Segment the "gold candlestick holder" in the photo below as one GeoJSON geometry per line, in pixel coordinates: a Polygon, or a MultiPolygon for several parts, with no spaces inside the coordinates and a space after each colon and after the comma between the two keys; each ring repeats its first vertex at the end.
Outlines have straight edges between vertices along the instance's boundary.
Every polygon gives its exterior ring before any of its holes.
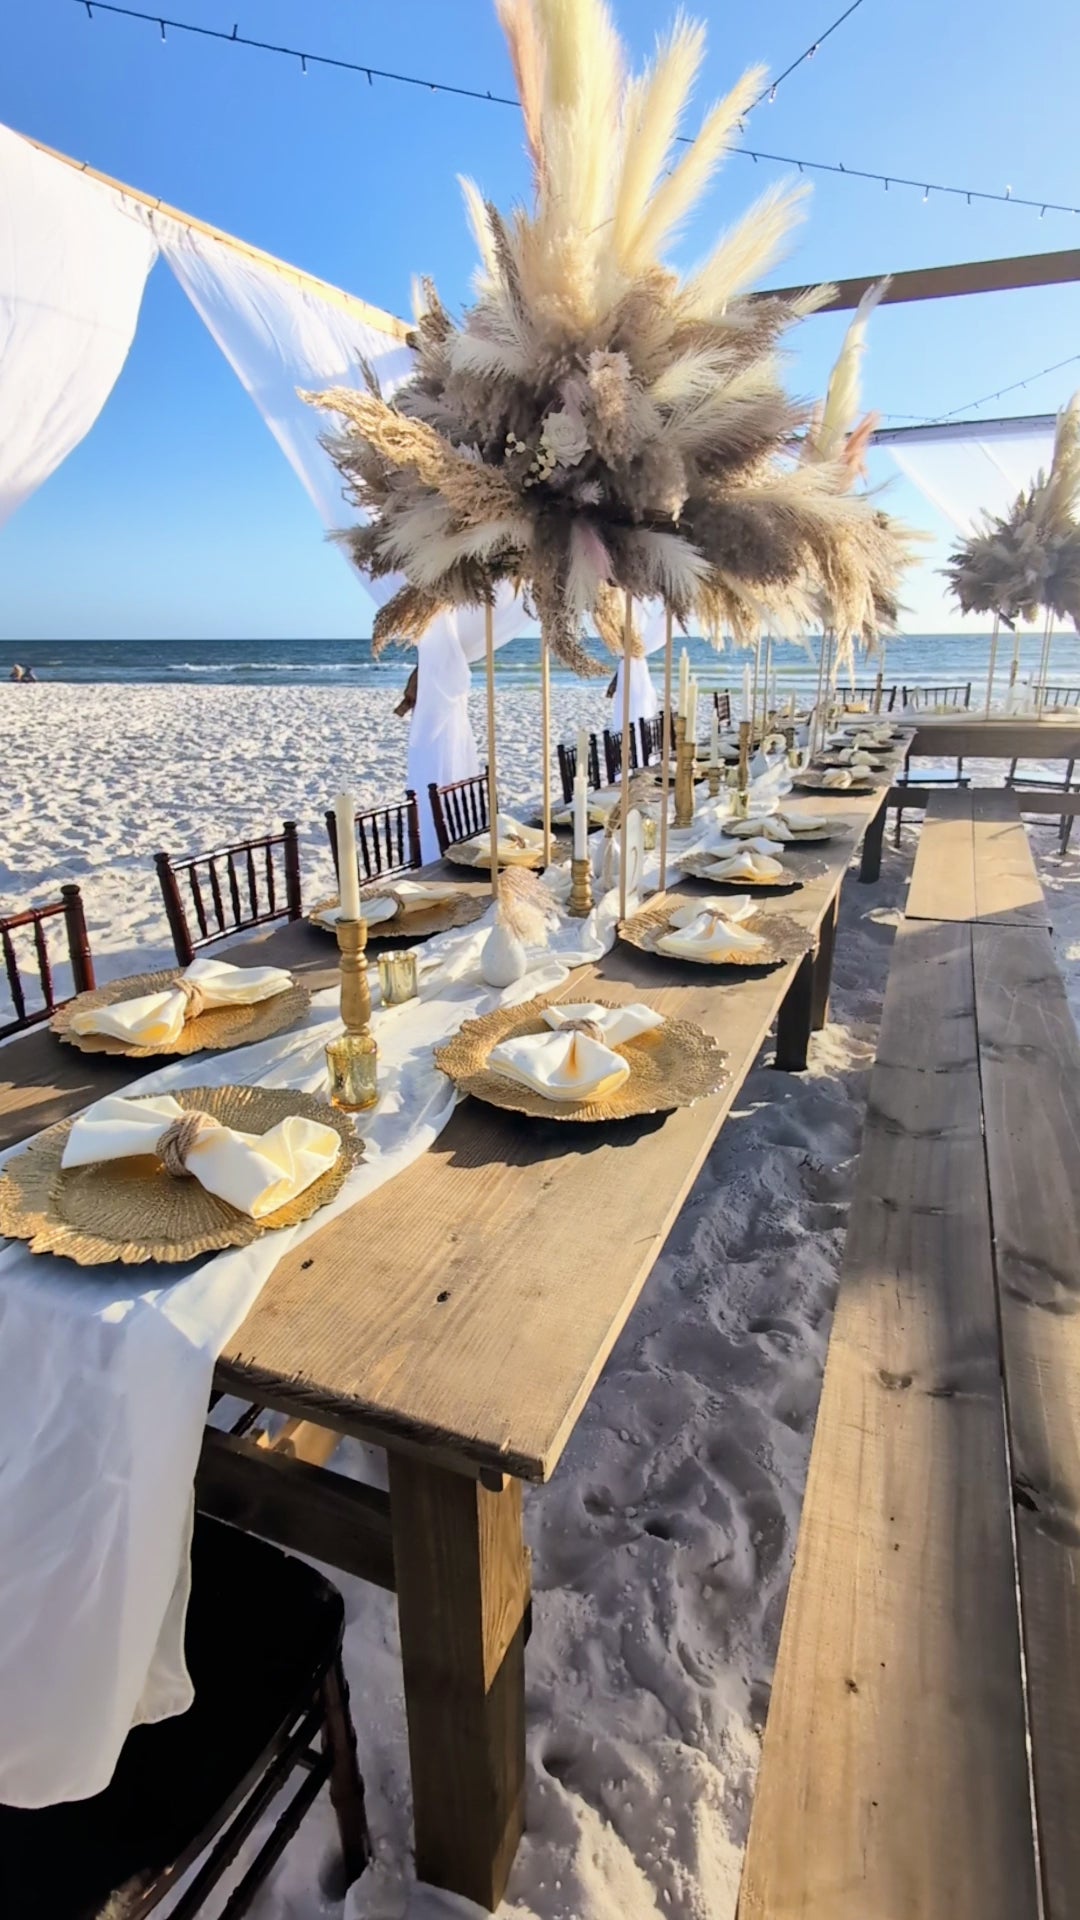
{"type": "Polygon", "coordinates": [[[675,810],[674,821],[676,828],[686,828],[693,824],[694,812],[694,767],[696,752],[696,741],[686,739],[686,718],[680,715],[675,721],[676,761],[674,789],[675,799],[675,810]]]}
{"type": "Polygon", "coordinates": [[[331,1104],[346,1112],[364,1112],[377,1104],[377,1045],[370,1031],[371,1001],[366,968],[367,923],[361,920],[338,920],[336,927],[340,956],[340,1008],[346,1032],[326,1045],[331,1104]]]}
{"type": "Polygon", "coordinates": [[[592,911],[593,903],[591,863],[588,856],[580,857],[573,857],[571,861],[571,884],[568,907],[569,915],[576,917],[585,917],[592,911]]]}

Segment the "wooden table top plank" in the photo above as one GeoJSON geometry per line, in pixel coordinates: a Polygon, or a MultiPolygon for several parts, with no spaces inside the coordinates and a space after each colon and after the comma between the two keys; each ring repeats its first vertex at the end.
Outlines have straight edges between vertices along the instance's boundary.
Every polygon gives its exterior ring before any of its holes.
{"type": "Polygon", "coordinates": [[[964,790],[943,790],[929,795],[905,909],[906,918],[936,921],[973,921],[977,916],[977,899],[975,887],[974,834],[970,793],[964,790]]]}
{"type": "Polygon", "coordinates": [[[988,1198],[975,1033],[970,926],[909,921],[899,932],[891,966],[839,1292],[755,1800],[739,1909],[741,1920],[1035,1920],[1037,1908],[988,1198]]]}
{"type": "Polygon", "coordinates": [[[1080,1668],[1080,1102],[1080,1041],[1046,932],[1036,929],[994,929],[973,929],[980,1060],[1000,1306],[1007,1410],[1011,1446],[1034,1783],[1047,1920],[1071,1920],[1080,1909],[1080,1698],[1075,1681],[1080,1668]]]}
{"type": "MultiPolygon", "coordinates": [[[[790,984],[795,964],[726,985],[619,944],[599,963],[576,974],[560,992],[563,999],[648,997],[664,1011],[698,1021],[728,1051],[732,1080],[726,1093],[665,1118],[594,1128],[533,1121],[467,1100],[422,1160],[283,1259],[219,1362],[219,1383],[393,1445],[419,1440],[467,1466],[489,1466],[531,1479],[548,1477],[790,984]]],[[[884,791],[825,800],[821,809],[846,825],[831,844],[790,856],[808,869],[805,889],[772,905],[816,928],[884,791]]]]}
{"type": "Polygon", "coordinates": [[[1047,715],[1042,720],[1015,718],[982,719],[975,715],[919,716],[914,725],[914,736],[910,751],[916,757],[950,758],[965,757],[1059,761],[1080,758],[1080,720],[1074,710],[1071,714],[1047,715]]]}

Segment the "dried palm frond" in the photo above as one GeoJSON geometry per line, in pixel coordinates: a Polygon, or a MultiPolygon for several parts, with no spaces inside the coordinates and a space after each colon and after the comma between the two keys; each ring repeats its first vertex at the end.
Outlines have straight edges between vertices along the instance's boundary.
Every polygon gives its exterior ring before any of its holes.
{"type": "Polygon", "coordinates": [[[554,896],[548,886],[534,873],[525,868],[511,866],[500,873],[497,883],[497,916],[506,929],[525,945],[539,945],[543,940],[547,929],[559,920],[559,912],[554,896]]]}
{"type": "Polygon", "coordinates": [[[820,426],[815,437],[813,451],[816,458],[826,460],[840,458],[847,437],[854,427],[859,405],[861,363],[865,351],[867,322],[891,283],[889,275],[867,289],[859,302],[855,315],[846,332],[828,387],[820,426]]]}
{"type": "MultiPolygon", "coordinates": [[[[833,454],[795,464],[791,450],[808,417],[782,387],[780,346],[789,327],[828,297],[828,290],[751,300],[747,290],[776,257],[801,210],[802,188],[781,187],[767,194],[684,282],[661,254],[699,197],[763,84],[761,71],[747,72],[686,144],[679,128],[705,51],[703,29],[678,18],[645,74],[630,78],[605,0],[497,0],[521,99],[535,188],[532,206],[500,213],[470,181],[461,183],[481,262],[473,302],[452,319],[427,281],[417,288],[413,373],[392,397],[338,388],[304,397],[339,423],[324,442],[345,479],[346,496],[370,523],[343,536],[350,553],[376,577],[404,573],[409,583],[378,616],[378,644],[393,630],[412,638],[424,609],[489,602],[500,580],[524,584],[554,653],[577,672],[604,672],[582,645],[591,625],[613,650],[622,651],[621,597],[661,598],[677,617],[745,641],[769,618],[794,626],[807,609],[827,608],[829,623],[872,632],[883,593],[872,504],[851,492],[842,434],[833,454]]],[[[849,332],[848,356],[855,360],[866,304],[849,332]]],[[[844,395],[831,391],[822,425],[831,424],[844,395]]]]}
{"type": "Polygon", "coordinates": [[[975,531],[952,551],[943,573],[963,613],[997,614],[1009,624],[1034,621],[1043,607],[1080,625],[1080,392],[1058,416],[1050,474],[1039,473],[1031,488],[1020,494],[1007,516],[983,516],[975,531]]]}

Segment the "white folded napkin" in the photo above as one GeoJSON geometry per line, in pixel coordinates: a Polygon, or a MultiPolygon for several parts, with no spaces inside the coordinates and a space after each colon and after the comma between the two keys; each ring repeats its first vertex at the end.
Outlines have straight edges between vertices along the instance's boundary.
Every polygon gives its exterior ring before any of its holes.
{"type": "Polygon", "coordinates": [[[537,1035],[514,1037],[494,1047],[486,1060],[488,1069],[555,1102],[595,1100],[616,1091],[630,1075],[630,1065],[622,1056],[587,1033],[562,1029],[537,1035]]]}
{"type": "Polygon", "coordinates": [[[679,926],[662,935],[657,942],[657,951],[676,957],[718,964],[729,958],[741,959],[767,947],[765,939],[726,920],[714,911],[699,912],[689,926],[679,926]]]}
{"type": "Polygon", "coordinates": [[[545,1008],[543,1016],[548,1025],[557,1031],[571,1022],[590,1020],[601,1030],[603,1040],[609,1047],[618,1047],[664,1024],[664,1016],[644,1003],[635,1003],[609,1008],[593,1003],[562,1003],[545,1008]]]}
{"type": "Polygon", "coordinates": [[[461,888],[453,884],[434,882],[415,882],[405,878],[388,883],[389,891],[405,912],[441,904],[461,897],[461,888]]]}
{"type": "MultiPolygon", "coordinates": [[[[398,901],[390,894],[379,893],[360,898],[360,917],[370,927],[393,917],[398,911],[398,901]]],[[[335,902],[319,910],[316,917],[323,924],[334,925],[343,918],[340,902],[335,902]]]]}
{"type": "Polygon", "coordinates": [[[828,816],[807,812],[785,811],[778,817],[787,829],[790,838],[797,839],[802,835],[817,834],[827,830],[830,824],[828,816]]]}
{"type": "Polygon", "coordinates": [[[240,968],[213,959],[197,959],[180,975],[176,987],[72,1014],[71,1029],[82,1035],[101,1034],[134,1044],[167,1047],[179,1038],[186,1020],[201,1011],[228,1006],[251,1005],[276,996],[293,985],[290,973],[274,967],[240,968]]]}
{"type": "Polygon", "coordinates": [[[827,788],[848,788],[852,785],[853,775],[848,768],[836,768],[821,771],[817,776],[820,786],[827,788]]]}
{"type": "Polygon", "coordinates": [[[868,770],[876,765],[874,758],[866,749],[860,746],[847,746],[838,750],[835,755],[836,759],[843,765],[863,768],[868,770]]]}
{"type": "MultiPolygon", "coordinates": [[[[205,1189],[254,1219],[260,1219],[299,1195],[335,1164],[342,1144],[336,1131],[302,1115],[289,1115],[264,1135],[229,1129],[205,1115],[196,1136],[182,1149],[183,1165],[205,1189]]],[[[65,1169],[131,1157],[154,1155],[166,1130],[189,1115],[170,1094],[137,1099],[112,1094],[88,1109],[75,1120],[63,1152],[62,1165],[65,1169]]]]}
{"type": "Polygon", "coordinates": [[[735,925],[756,911],[757,904],[749,894],[724,897],[708,897],[691,902],[671,913],[668,924],[675,927],[685,927],[691,925],[704,912],[716,913],[735,925]]]}
{"type": "Polygon", "coordinates": [[[725,832],[734,839],[783,843],[792,836],[781,813],[765,815],[755,815],[744,819],[725,821],[725,832]]]}
{"type": "MultiPolygon", "coordinates": [[[[780,862],[762,849],[771,845],[768,840],[741,845],[738,852],[710,863],[706,878],[735,882],[744,877],[759,881],[783,879],[785,870],[780,862]]],[[[730,916],[729,908],[725,906],[722,910],[730,916]]]]}
{"type": "MultiPolygon", "coordinates": [[[[499,860],[511,860],[526,850],[543,849],[543,833],[520,822],[508,814],[499,813],[496,824],[497,852],[499,860]]],[[[491,831],[484,831],[469,840],[464,844],[478,856],[491,856],[491,831]]]]}

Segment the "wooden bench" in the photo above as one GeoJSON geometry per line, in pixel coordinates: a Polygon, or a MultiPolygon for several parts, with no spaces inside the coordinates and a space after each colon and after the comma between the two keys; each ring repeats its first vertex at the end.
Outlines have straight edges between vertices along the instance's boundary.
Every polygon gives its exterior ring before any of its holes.
{"type": "Polygon", "coordinates": [[[915,908],[898,932],[870,1089],[864,1139],[747,1850],[739,1920],[1049,1920],[1069,1920],[1080,1911],[1080,1701],[1076,1681],[1080,1631],[1080,1045],[1040,911],[1001,795],[935,795],[910,889],[915,908]]]}

